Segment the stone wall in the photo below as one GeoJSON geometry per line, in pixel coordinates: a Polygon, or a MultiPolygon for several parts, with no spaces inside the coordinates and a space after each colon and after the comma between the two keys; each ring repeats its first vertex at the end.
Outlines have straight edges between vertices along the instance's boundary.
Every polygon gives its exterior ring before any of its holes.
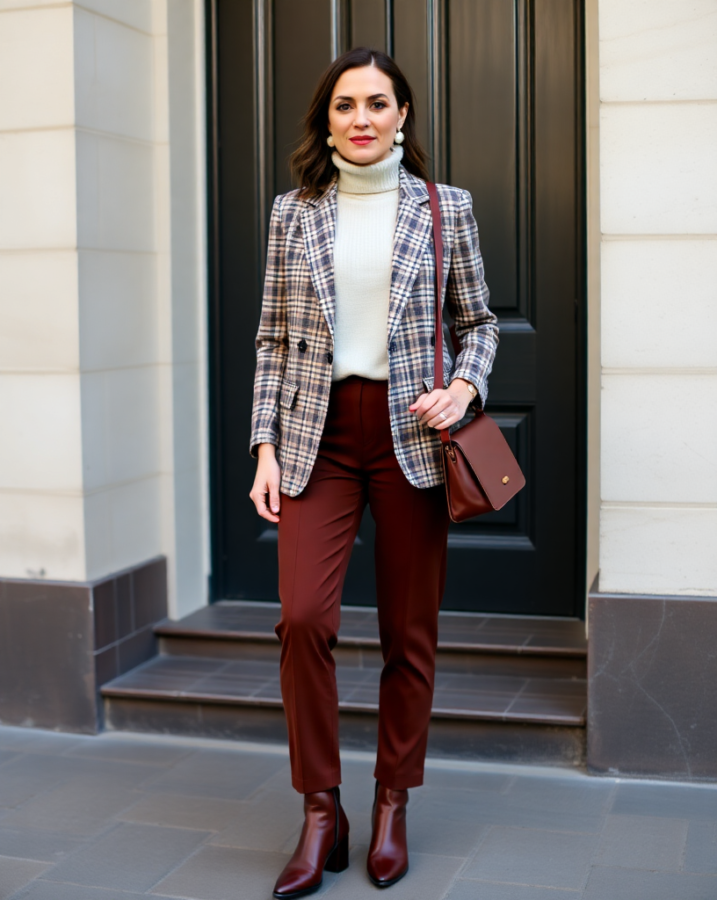
{"type": "Polygon", "coordinates": [[[0,577],[90,582],[163,554],[168,558],[170,613],[179,616],[206,602],[208,563],[205,288],[205,214],[203,4],[198,0],[87,0],[80,5],[0,0],[0,301],[0,577]]]}
{"type": "Polygon", "coordinates": [[[610,592],[673,595],[717,595],[717,231],[717,3],[713,0],[599,0],[601,291],[601,453],[600,590],[610,592]]]}

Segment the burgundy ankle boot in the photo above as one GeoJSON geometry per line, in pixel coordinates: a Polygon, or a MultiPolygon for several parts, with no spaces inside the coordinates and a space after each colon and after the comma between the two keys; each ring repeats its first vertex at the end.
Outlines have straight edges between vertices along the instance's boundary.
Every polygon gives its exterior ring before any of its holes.
{"type": "Polygon", "coordinates": [[[367,863],[367,869],[370,880],[376,887],[388,887],[396,883],[407,873],[409,866],[406,833],[406,808],[408,801],[408,790],[388,790],[376,782],[375,798],[372,816],[372,836],[367,863]]]}
{"type": "Polygon", "coordinates": [[[322,883],[324,870],[331,872],[340,872],[348,868],[348,845],[349,823],[340,803],[339,788],[304,795],[304,805],[305,821],[296,850],[277,880],[272,896],[281,900],[293,900],[318,890],[322,883]]]}

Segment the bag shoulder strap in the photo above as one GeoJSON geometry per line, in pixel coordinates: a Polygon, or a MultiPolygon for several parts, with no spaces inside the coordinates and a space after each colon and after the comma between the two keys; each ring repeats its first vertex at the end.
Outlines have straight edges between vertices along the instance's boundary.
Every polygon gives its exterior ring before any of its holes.
{"type": "MultiPolygon", "coordinates": [[[[443,336],[442,311],[443,259],[443,249],[442,228],[437,188],[433,182],[427,182],[432,220],[435,260],[435,330],[434,353],[434,389],[438,388],[443,386],[443,336]]],[[[439,433],[443,443],[450,443],[449,429],[441,429],[439,433]]]]}

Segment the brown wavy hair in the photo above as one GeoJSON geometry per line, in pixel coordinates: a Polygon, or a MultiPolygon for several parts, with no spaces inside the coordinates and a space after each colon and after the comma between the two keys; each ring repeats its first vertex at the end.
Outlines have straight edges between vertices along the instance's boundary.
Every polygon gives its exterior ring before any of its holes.
{"type": "Polygon", "coordinates": [[[425,180],[429,178],[426,162],[427,157],[417,138],[415,122],[415,105],[413,92],[406,78],[393,59],[382,51],[360,47],[348,51],[337,58],[326,70],[319,81],[309,108],[303,120],[304,131],[301,143],[290,159],[291,174],[301,190],[299,196],[303,199],[311,199],[320,196],[331,184],[336,171],[331,159],[332,150],[327,146],[329,105],[336,82],[346,70],[374,65],[390,78],[399,109],[408,104],[407,116],[402,128],[404,136],[402,165],[412,174],[425,180]]]}

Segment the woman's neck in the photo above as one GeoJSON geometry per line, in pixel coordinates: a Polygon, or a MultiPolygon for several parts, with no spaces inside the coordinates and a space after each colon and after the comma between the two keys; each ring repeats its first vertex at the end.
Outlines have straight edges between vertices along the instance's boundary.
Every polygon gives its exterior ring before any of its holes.
{"type": "Polygon", "coordinates": [[[403,155],[402,147],[396,146],[385,160],[368,165],[362,166],[354,164],[346,160],[335,150],[332,155],[332,161],[339,171],[338,190],[343,193],[368,194],[384,192],[399,189],[399,168],[403,155]]]}

